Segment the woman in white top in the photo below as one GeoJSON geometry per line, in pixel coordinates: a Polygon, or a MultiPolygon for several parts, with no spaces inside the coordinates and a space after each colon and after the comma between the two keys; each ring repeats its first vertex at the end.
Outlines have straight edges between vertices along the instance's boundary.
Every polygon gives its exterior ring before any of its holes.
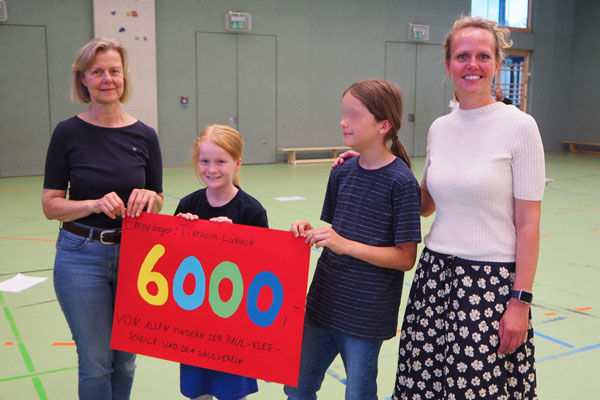
{"type": "Polygon", "coordinates": [[[495,101],[491,95],[491,84],[503,58],[503,49],[510,46],[507,29],[480,18],[464,17],[456,21],[444,43],[447,74],[452,77],[460,100],[459,109],[435,120],[429,130],[426,161],[421,183],[422,193],[421,216],[428,216],[437,212],[430,231],[425,237],[425,246],[413,282],[401,333],[397,377],[393,399],[472,399],[481,398],[506,399],[537,399],[533,335],[530,308],[532,289],[538,259],[540,211],[545,181],[543,146],[536,123],[532,117],[511,106],[495,101]]]}

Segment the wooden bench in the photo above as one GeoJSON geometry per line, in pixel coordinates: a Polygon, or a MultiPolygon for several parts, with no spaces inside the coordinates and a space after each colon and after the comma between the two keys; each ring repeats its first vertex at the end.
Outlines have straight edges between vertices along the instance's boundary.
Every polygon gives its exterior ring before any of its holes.
{"type": "Polygon", "coordinates": [[[598,155],[600,155],[600,151],[581,150],[577,148],[577,146],[592,147],[600,147],[600,143],[586,142],[579,141],[563,140],[562,142],[563,144],[567,144],[569,145],[569,149],[571,152],[582,153],[598,155]]]}
{"type": "Polygon", "coordinates": [[[288,153],[288,164],[312,163],[329,162],[333,162],[337,157],[340,150],[344,151],[352,149],[350,147],[344,146],[327,146],[323,147],[309,147],[279,148],[279,150],[288,153]],[[332,151],[332,158],[317,158],[297,159],[296,154],[298,152],[323,152],[326,151],[332,151]]]}

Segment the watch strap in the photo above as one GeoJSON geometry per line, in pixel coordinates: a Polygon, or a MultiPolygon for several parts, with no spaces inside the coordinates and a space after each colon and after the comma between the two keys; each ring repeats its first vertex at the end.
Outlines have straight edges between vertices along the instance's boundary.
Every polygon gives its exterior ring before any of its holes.
{"type": "Polygon", "coordinates": [[[511,297],[517,299],[522,302],[527,304],[531,304],[533,299],[533,293],[528,291],[522,290],[511,290],[511,297]]]}

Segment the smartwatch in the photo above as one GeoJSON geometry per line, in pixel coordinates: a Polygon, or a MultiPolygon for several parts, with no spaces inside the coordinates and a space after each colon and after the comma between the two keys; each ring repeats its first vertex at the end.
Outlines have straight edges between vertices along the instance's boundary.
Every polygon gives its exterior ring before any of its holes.
{"type": "Polygon", "coordinates": [[[511,297],[517,299],[522,302],[527,304],[531,304],[533,299],[533,293],[528,291],[522,290],[511,290],[511,297]]]}

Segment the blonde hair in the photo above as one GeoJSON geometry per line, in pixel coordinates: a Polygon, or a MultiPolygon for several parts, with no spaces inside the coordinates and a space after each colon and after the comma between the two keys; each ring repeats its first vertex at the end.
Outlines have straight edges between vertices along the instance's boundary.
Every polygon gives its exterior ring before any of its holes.
{"type": "Polygon", "coordinates": [[[128,70],[128,55],[126,49],[117,41],[113,39],[103,38],[94,38],[80,49],[76,58],[72,66],[72,81],[71,100],[83,103],[88,103],[91,101],[89,92],[87,87],[83,84],[82,79],[86,71],[90,69],[98,52],[103,52],[111,50],[117,51],[120,55],[123,68],[123,75],[124,83],[123,92],[119,100],[124,104],[130,97],[132,88],[130,76],[128,70]]]}
{"type": "Polygon", "coordinates": [[[370,79],[357,82],[344,91],[343,95],[349,93],[361,102],[374,117],[377,122],[388,120],[391,126],[385,137],[386,141],[391,140],[391,146],[390,151],[396,156],[402,159],[410,168],[411,162],[409,157],[398,136],[398,133],[401,128],[403,108],[402,94],[398,86],[394,83],[389,81],[376,79],[370,79]]]}
{"type": "MultiPolygon", "coordinates": [[[[196,138],[191,153],[191,164],[197,175],[198,173],[197,165],[199,154],[199,144],[206,142],[210,142],[220,147],[230,154],[235,161],[242,159],[243,147],[243,140],[241,134],[231,126],[215,124],[206,126],[199,134],[196,138]]],[[[233,182],[234,185],[239,186],[239,175],[237,170],[234,175],[233,182]]]]}
{"type": "Polygon", "coordinates": [[[495,53],[496,58],[501,63],[504,59],[504,50],[512,46],[513,42],[509,39],[510,31],[508,28],[499,26],[496,22],[479,17],[474,18],[467,16],[463,16],[455,21],[450,31],[446,37],[443,44],[445,55],[445,60],[450,62],[451,54],[451,43],[455,34],[461,29],[470,28],[477,28],[489,31],[492,35],[496,44],[495,53]]]}

